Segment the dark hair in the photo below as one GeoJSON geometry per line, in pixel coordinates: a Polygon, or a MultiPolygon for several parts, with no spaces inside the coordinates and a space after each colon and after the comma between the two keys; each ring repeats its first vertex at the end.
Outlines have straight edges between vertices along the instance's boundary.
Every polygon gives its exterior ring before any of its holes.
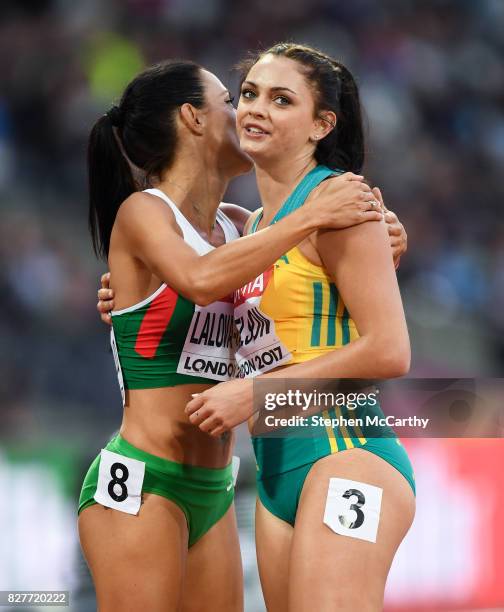
{"type": "Polygon", "coordinates": [[[147,183],[151,177],[157,177],[173,163],[177,147],[176,112],[184,103],[189,103],[200,109],[204,106],[205,100],[200,66],[190,61],[166,61],[150,67],[136,77],[126,88],[118,106],[114,106],[96,122],[90,134],[88,148],[89,206],[89,226],[96,255],[106,258],[109,250],[111,231],[120,205],[127,197],[140,188],[131,171],[135,168],[143,171],[147,183]]]}
{"type": "Polygon", "coordinates": [[[364,134],[361,107],[358,89],[352,74],[344,65],[318,50],[311,47],[294,43],[279,43],[266,50],[262,51],[243,61],[237,66],[241,73],[241,85],[252,67],[266,55],[284,56],[297,62],[303,67],[302,72],[314,91],[315,103],[315,114],[319,117],[321,112],[330,110],[337,115],[337,126],[324,138],[318,142],[315,152],[316,161],[333,169],[340,169],[357,173],[361,171],[364,161],[364,134]]]}

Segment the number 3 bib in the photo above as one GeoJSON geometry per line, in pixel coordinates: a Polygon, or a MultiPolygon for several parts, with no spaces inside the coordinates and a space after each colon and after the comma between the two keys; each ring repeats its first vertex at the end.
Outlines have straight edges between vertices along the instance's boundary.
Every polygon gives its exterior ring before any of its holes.
{"type": "Polygon", "coordinates": [[[273,266],[271,268],[243,287],[235,292],[234,307],[235,322],[239,336],[239,345],[235,354],[238,371],[238,377],[243,378],[253,377],[271,370],[291,360],[292,356],[287,348],[276,335],[275,330],[274,320],[261,311],[260,304],[262,296],[273,273],[273,266]]]}

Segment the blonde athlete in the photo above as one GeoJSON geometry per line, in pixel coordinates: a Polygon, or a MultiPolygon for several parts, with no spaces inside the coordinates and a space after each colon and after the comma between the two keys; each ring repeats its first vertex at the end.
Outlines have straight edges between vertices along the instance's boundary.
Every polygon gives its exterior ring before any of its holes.
{"type": "MultiPolygon", "coordinates": [[[[268,611],[275,612],[377,611],[382,609],[386,579],[395,553],[412,522],[416,503],[413,470],[404,448],[390,431],[386,437],[367,437],[359,428],[323,426],[309,438],[286,432],[283,437],[253,436],[257,465],[258,498],[256,520],[256,536],[259,570],[268,611]]],[[[242,337],[235,357],[242,376],[252,376],[274,371],[270,378],[390,378],[408,373],[411,347],[384,222],[334,230],[319,230],[285,253],[259,277],[235,293],[235,320],[242,337]]],[[[344,171],[360,172],[365,157],[359,95],[353,77],[343,65],[315,49],[293,44],[278,44],[247,63],[236,117],[241,146],[254,160],[262,207],[247,228],[251,233],[270,226],[302,209],[309,194],[326,178],[344,171]]],[[[218,386],[196,397],[186,407],[192,423],[216,437],[252,415],[251,381],[231,381],[218,386]]],[[[334,407],[325,416],[351,416],[345,408],[334,407]]],[[[369,412],[381,413],[379,407],[368,407],[369,412]]]]}
{"type": "Polygon", "coordinates": [[[128,85],[120,102],[96,122],[89,140],[90,225],[96,252],[108,258],[116,300],[111,339],[123,394],[124,412],[120,431],[97,456],[85,478],[79,504],[79,530],[81,543],[93,577],[100,611],[241,610],[243,594],[241,564],[233,502],[234,491],[231,467],[232,438],[214,439],[190,424],[183,410],[191,396],[234,376],[232,291],[249,281],[318,227],[339,227],[381,217],[374,209],[375,197],[360,176],[349,174],[332,182],[330,196],[319,193],[305,207],[275,227],[239,240],[236,228],[227,215],[241,216],[240,208],[219,205],[230,179],[252,168],[250,158],[240,149],[235,128],[235,111],[228,91],[214,75],[188,61],[162,63],[143,72],[128,85]]]}

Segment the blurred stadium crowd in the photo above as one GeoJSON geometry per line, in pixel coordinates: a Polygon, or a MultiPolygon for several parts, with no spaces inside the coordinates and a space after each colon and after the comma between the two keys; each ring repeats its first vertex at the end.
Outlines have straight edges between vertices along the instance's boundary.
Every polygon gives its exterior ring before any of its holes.
{"type": "MultiPolygon", "coordinates": [[[[105,265],[95,262],[87,232],[85,153],[87,135],[94,120],[116,100],[125,83],[145,65],[169,57],[192,58],[217,73],[235,94],[237,80],[230,68],[249,50],[285,39],[314,44],[347,63],[359,81],[369,124],[367,178],[382,187],[387,205],[399,214],[409,234],[409,250],[401,264],[400,277],[413,343],[413,375],[497,376],[504,363],[504,225],[499,221],[504,192],[501,174],[504,161],[504,3],[500,0],[351,0],[257,0],[251,3],[234,0],[124,0],[65,2],[61,0],[4,0],[0,16],[0,205],[2,214],[0,252],[1,347],[0,352],[0,436],[41,434],[41,424],[50,423],[51,431],[65,420],[83,419],[113,426],[118,421],[119,403],[105,331],[95,312],[95,289],[105,265]]],[[[226,198],[254,208],[259,204],[252,176],[237,180],[226,198]]]]}

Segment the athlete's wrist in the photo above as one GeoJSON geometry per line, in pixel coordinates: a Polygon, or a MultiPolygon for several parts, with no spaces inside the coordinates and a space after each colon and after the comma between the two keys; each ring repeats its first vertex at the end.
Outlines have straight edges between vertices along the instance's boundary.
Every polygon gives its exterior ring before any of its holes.
{"type": "Polygon", "coordinates": [[[298,227],[303,230],[304,238],[324,225],[320,211],[316,211],[310,201],[303,206],[301,207],[295,212],[299,212],[298,227]]]}

